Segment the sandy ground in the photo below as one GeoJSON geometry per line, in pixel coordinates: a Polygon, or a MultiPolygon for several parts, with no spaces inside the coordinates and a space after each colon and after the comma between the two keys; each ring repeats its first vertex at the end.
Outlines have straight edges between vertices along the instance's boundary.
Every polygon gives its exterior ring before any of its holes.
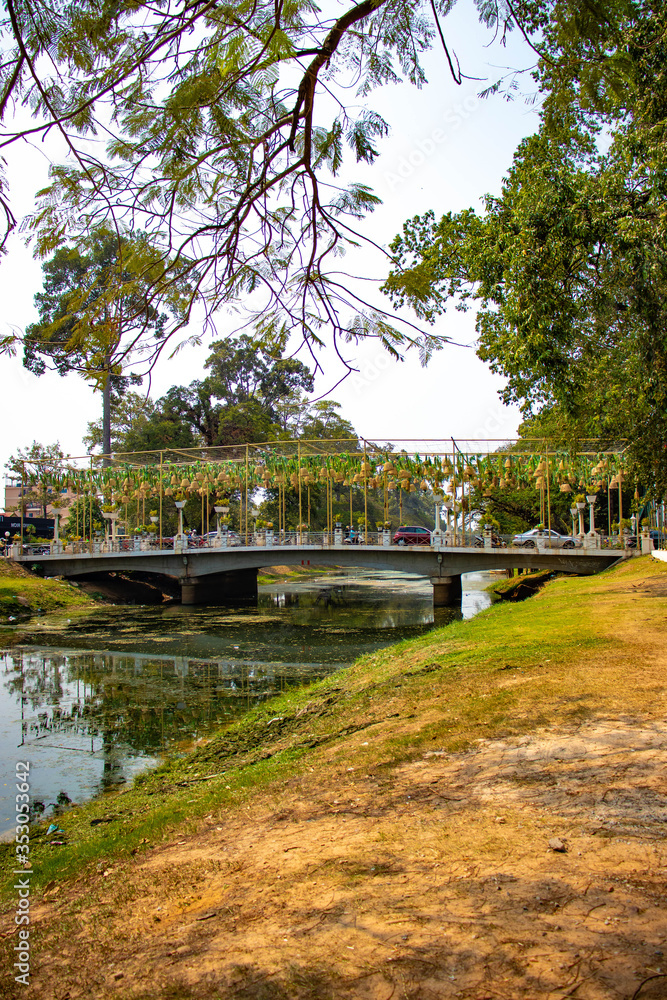
{"type": "Polygon", "coordinates": [[[35,913],[38,932],[30,996],[39,998],[196,997],[254,1000],[352,997],[373,1000],[446,998],[620,998],[650,1000],[667,997],[667,901],[664,884],[667,724],[620,717],[509,741],[480,742],[474,750],[454,755],[433,751],[383,777],[356,772],[354,754],[374,730],[352,738],[337,751],[329,787],[321,787],[316,771],[287,784],[272,802],[207,817],[205,829],[195,836],[154,849],[78,883],[63,904],[55,886],[35,913]]]}

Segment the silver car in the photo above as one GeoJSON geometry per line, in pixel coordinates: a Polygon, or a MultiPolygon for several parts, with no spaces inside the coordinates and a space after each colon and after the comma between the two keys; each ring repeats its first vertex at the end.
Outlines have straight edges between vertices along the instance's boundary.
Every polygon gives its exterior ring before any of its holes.
{"type": "Polygon", "coordinates": [[[515,535],[512,541],[513,546],[528,548],[536,548],[538,540],[541,536],[545,548],[573,549],[582,547],[582,539],[571,535],[562,535],[554,530],[542,529],[535,529],[515,535]]]}

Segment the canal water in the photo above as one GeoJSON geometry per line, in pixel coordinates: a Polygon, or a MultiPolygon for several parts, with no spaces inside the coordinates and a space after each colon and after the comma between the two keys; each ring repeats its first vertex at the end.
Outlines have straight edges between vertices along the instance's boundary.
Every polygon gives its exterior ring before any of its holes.
{"type": "MultiPolygon", "coordinates": [[[[257,607],[107,606],[91,612],[33,619],[28,642],[23,625],[20,640],[5,628],[0,633],[0,835],[14,825],[14,772],[16,760],[30,761],[31,796],[36,810],[49,817],[61,803],[82,801],[102,792],[116,789],[167,753],[185,753],[196,741],[243,714],[256,703],[289,688],[307,684],[353,662],[359,656],[450,623],[459,613],[432,607],[432,589],[429,582],[393,572],[357,570],[262,586],[257,607]]],[[[471,617],[491,603],[486,588],[495,577],[491,573],[464,575],[461,615],[471,617]]]]}

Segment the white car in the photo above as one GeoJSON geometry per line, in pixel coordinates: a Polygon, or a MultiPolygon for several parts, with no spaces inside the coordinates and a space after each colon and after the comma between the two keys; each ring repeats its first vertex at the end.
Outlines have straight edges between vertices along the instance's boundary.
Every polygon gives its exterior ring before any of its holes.
{"type": "Polygon", "coordinates": [[[528,548],[537,548],[537,541],[541,536],[545,548],[551,548],[572,549],[582,547],[582,542],[580,538],[569,535],[562,535],[554,530],[542,529],[534,529],[515,535],[512,541],[513,546],[528,548]]]}

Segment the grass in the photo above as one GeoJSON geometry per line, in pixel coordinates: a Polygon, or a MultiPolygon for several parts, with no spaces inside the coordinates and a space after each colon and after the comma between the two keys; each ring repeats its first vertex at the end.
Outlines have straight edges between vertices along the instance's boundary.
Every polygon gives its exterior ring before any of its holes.
{"type": "Polygon", "coordinates": [[[28,616],[32,614],[77,607],[94,607],[96,603],[69,582],[52,579],[44,579],[33,574],[21,565],[3,557],[0,561],[0,621],[7,621],[10,616],[17,618],[28,616]]]}
{"type": "MultiPolygon", "coordinates": [[[[456,753],[484,739],[514,737],[547,726],[573,727],[590,718],[629,715],[661,718],[665,712],[664,667],[658,646],[667,603],[667,566],[643,556],[591,578],[556,578],[527,603],[499,603],[477,616],[361,658],[351,667],[306,688],[287,693],[256,708],[183,759],[170,760],[136,780],[133,787],[69,810],[59,820],[67,832],[68,844],[51,848],[44,826],[33,828],[31,860],[36,870],[33,887],[81,875],[83,871],[153,847],[175,835],[198,831],[206,814],[219,809],[235,810],[252,799],[279,800],[281,787],[305,771],[316,770],[324,788],[349,767],[351,739],[354,741],[354,771],[389,777],[399,764],[420,758],[426,750],[456,753]],[[110,821],[91,826],[96,818],[110,821]]],[[[1,845],[0,866],[6,899],[11,898],[12,845],[1,845]]]]}
{"type": "Polygon", "coordinates": [[[540,589],[545,583],[556,575],[553,571],[546,570],[534,572],[524,573],[494,582],[487,587],[487,591],[505,599],[512,599],[512,595],[520,590],[524,590],[522,597],[528,596],[527,588],[534,592],[540,589]]]}
{"type": "Polygon", "coordinates": [[[329,573],[340,573],[339,567],[323,566],[301,566],[277,565],[275,566],[263,567],[258,574],[257,581],[259,585],[268,585],[280,582],[315,576],[320,576],[329,573]]]}

